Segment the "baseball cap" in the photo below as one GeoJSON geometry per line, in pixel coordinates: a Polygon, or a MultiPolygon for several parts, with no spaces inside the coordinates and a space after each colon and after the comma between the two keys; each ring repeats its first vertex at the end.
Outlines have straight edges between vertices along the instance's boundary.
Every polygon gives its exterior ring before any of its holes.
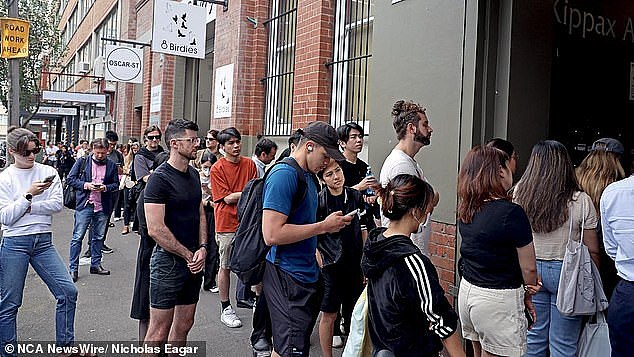
{"type": "Polygon", "coordinates": [[[335,129],[328,123],[321,121],[314,121],[307,125],[303,130],[303,136],[313,141],[317,144],[324,147],[330,158],[338,161],[345,160],[345,158],[339,150],[338,140],[338,136],[335,129]]]}
{"type": "Polygon", "coordinates": [[[602,138],[595,141],[592,146],[591,151],[600,150],[611,152],[615,153],[619,155],[623,155],[625,151],[623,145],[618,140],[611,138],[602,138]]]}

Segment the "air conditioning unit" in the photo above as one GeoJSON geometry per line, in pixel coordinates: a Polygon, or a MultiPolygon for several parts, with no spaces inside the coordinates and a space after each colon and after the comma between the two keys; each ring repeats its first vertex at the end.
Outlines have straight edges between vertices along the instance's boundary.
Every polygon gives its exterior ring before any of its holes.
{"type": "Polygon", "coordinates": [[[89,73],[90,71],[90,63],[86,62],[78,62],[77,65],[77,72],[82,73],[89,73]]]}

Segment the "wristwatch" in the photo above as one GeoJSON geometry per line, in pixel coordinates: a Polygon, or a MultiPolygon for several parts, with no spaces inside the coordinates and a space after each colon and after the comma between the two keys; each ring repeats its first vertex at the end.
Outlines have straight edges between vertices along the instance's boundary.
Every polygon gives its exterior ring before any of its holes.
{"type": "Polygon", "coordinates": [[[32,201],[33,197],[33,195],[31,193],[27,192],[24,196],[24,198],[30,202],[32,201]]]}
{"type": "Polygon", "coordinates": [[[207,252],[209,248],[208,247],[208,243],[202,243],[204,244],[200,244],[198,248],[200,249],[201,248],[205,248],[207,252]]]}

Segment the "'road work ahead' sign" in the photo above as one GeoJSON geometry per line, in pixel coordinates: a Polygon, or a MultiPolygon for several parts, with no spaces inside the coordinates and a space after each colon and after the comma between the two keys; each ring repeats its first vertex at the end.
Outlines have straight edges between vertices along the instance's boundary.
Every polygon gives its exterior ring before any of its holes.
{"type": "Polygon", "coordinates": [[[0,24],[2,36],[1,45],[1,57],[10,59],[28,57],[29,22],[24,20],[13,18],[0,18],[0,24]]]}

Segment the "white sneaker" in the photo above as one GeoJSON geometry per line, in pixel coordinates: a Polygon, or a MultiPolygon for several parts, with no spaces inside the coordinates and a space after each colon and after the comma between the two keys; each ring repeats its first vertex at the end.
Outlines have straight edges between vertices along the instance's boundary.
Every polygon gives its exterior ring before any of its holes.
{"type": "Polygon", "coordinates": [[[223,310],[221,314],[221,322],[223,323],[228,327],[233,328],[237,328],[242,326],[242,322],[241,321],[237,316],[235,312],[231,306],[229,306],[223,310]]]}
{"type": "Polygon", "coordinates": [[[213,286],[209,291],[212,293],[219,293],[219,287],[217,286],[213,286]]]}
{"type": "Polygon", "coordinates": [[[344,346],[344,342],[342,337],[340,336],[333,336],[332,345],[333,348],[341,348],[344,346]]]}

